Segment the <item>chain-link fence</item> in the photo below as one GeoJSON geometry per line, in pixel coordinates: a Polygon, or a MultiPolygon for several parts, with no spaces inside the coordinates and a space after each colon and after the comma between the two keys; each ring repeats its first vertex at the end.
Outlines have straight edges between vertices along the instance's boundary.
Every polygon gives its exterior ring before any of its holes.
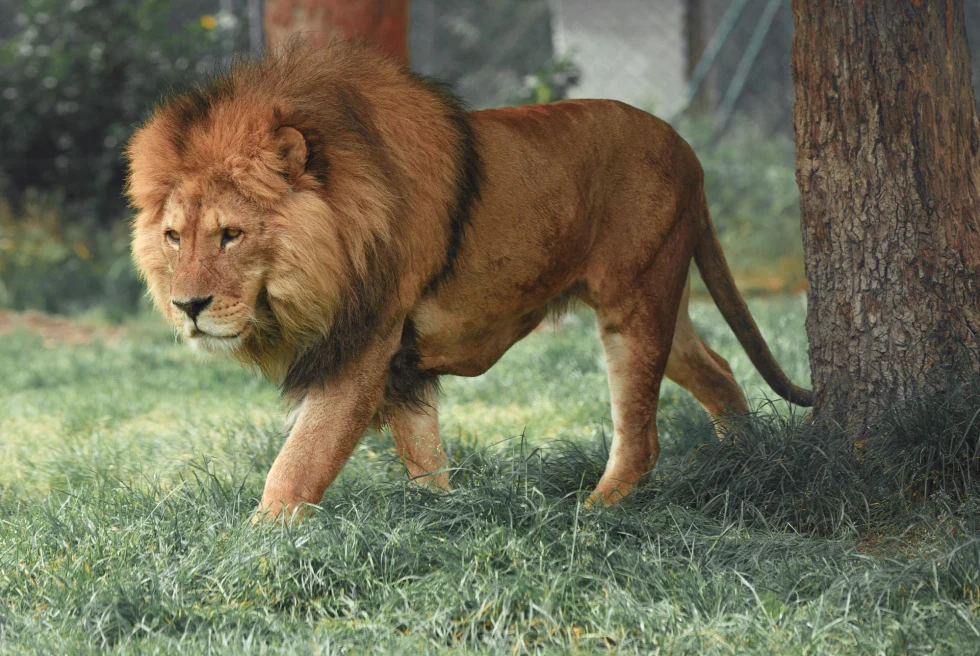
{"type": "MultiPolygon", "coordinates": [[[[672,120],[691,115],[709,116],[716,134],[722,134],[735,124],[749,120],[766,132],[792,133],[793,85],[790,64],[793,24],[790,0],[529,0],[479,0],[464,3],[452,0],[412,0],[411,37],[413,64],[421,72],[449,80],[476,107],[490,107],[539,98],[535,85],[557,86],[545,97],[603,97],[620,99],[672,120]],[[553,85],[556,71],[565,72],[553,85]]],[[[972,47],[975,88],[980,98],[980,2],[969,1],[965,5],[968,37],[972,47]]]]}

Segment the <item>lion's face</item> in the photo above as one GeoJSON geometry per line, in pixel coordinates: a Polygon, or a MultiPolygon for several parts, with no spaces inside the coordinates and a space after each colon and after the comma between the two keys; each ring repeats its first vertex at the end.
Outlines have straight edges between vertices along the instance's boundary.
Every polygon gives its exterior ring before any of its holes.
{"type": "Polygon", "coordinates": [[[155,234],[143,236],[153,241],[166,262],[166,284],[157,284],[165,296],[157,300],[166,315],[193,348],[209,352],[237,349],[248,336],[257,318],[256,304],[263,287],[267,268],[268,238],[260,209],[249,203],[230,188],[198,192],[178,187],[168,199],[155,234]]]}
{"type": "MultiPolygon", "coordinates": [[[[333,330],[339,313],[373,316],[382,310],[376,307],[363,312],[349,299],[362,300],[365,283],[381,269],[385,292],[366,296],[376,306],[398,302],[392,242],[395,210],[403,200],[389,183],[390,166],[378,161],[371,139],[362,135],[364,126],[329,108],[344,105],[325,97],[315,122],[298,113],[287,114],[265,100],[193,95],[179,97],[162,107],[133,135],[127,148],[130,165],[127,193],[136,212],[133,228],[132,256],[155,304],[195,350],[229,352],[239,360],[259,366],[269,377],[280,377],[299,352],[333,330]],[[284,122],[295,121],[305,132],[284,122]]],[[[242,94],[253,94],[255,85],[244,78],[242,94]]],[[[433,201],[433,208],[443,209],[442,201],[433,201]]]]}

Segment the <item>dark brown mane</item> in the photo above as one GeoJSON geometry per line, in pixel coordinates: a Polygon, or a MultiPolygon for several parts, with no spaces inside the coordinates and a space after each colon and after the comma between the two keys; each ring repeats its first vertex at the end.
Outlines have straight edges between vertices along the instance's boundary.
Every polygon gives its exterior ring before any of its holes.
{"type": "Polygon", "coordinates": [[[450,201],[447,211],[450,223],[450,234],[444,264],[440,272],[429,284],[427,289],[434,291],[441,282],[452,276],[455,262],[461,248],[465,229],[470,220],[471,208],[480,200],[480,190],[484,180],[483,164],[477,149],[477,144],[470,117],[462,100],[456,96],[445,82],[416,75],[416,80],[441,100],[451,124],[454,128],[459,146],[454,168],[456,192],[450,201]]]}
{"type": "Polygon", "coordinates": [[[280,385],[282,396],[294,400],[301,398],[310,386],[328,381],[340,374],[344,367],[356,358],[377,334],[385,318],[384,310],[390,301],[391,295],[396,293],[398,274],[395,261],[389,249],[377,247],[372,251],[370,280],[367,276],[356,276],[352,285],[343,291],[338,308],[328,332],[318,337],[299,352],[291,363],[280,385]]]}

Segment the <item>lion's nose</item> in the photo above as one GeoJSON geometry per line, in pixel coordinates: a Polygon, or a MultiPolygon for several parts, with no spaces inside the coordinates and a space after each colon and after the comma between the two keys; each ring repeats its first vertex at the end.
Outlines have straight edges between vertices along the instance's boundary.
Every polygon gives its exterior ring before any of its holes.
{"type": "Polygon", "coordinates": [[[199,314],[213,302],[214,296],[205,297],[199,297],[183,300],[172,299],[172,303],[181,310],[194,322],[199,314]]]}

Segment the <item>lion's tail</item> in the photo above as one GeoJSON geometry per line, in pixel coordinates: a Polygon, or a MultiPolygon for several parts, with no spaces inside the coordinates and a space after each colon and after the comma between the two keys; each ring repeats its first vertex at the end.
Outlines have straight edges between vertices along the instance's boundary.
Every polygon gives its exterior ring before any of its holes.
{"type": "Polygon", "coordinates": [[[736,286],[705,204],[703,224],[699,243],[695,249],[694,260],[712,298],[754,365],[771,388],[781,397],[797,405],[808,407],[813,405],[812,390],[799,387],[792,383],[776,361],[736,286]]]}

